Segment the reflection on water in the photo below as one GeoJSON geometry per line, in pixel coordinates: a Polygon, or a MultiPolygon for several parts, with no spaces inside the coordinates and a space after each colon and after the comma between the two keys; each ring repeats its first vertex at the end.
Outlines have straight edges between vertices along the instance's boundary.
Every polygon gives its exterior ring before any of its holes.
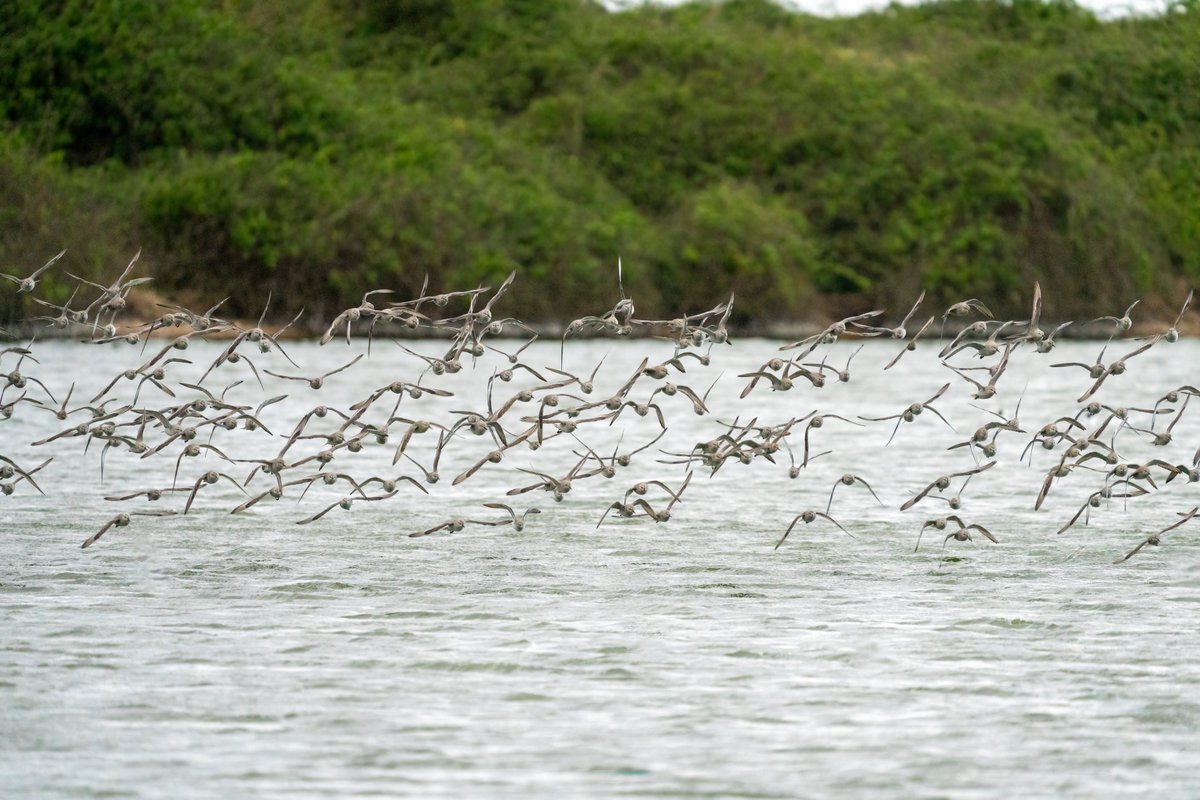
{"type": "MultiPolygon", "coordinates": [[[[99,483],[100,443],[71,438],[28,450],[67,423],[24,409],[0,427],[0,451],[24,463],[55,455],[40,481],[47,498],[24,487],[2,501],[7,533],[0,592],[6,636],[0,661],[1,785],[11,797],[214,795],[613,796],[1196,796],[1200,788],[1197,603],[1200,599],[1198,532],[1185,526],[1118,567],[1111,561],[1200,501],[1199,485],[1176,480],[1145,497],[1106,502],[1061,537],[1055,533],[1103,482],[1103,473],[1079,469],[1058,481],[1040,512],[1032,509],[1044,477],[1063,452],[1033,448],[1031,465],[1018,459],[1036,428],[1076,409],[1087,375],[1048,363],[1094,360],[1099,345],[1064,342],[1050,357],[1019,351],[988,408],[1019,416],[1027,434],[1000,434],[997,466],[971,480],[958,514],[993,531],[1001,542],[954,542],[928,531],[919,552],[912,552],[922,523],[951,509],[931,499],[900,513],[899,505],[939,475],[973,466],[968,450],[945,450],[992,417],[970,406],[967,388],[920,349],[885,374],[894,346],[872,341],[855,360],[851,383],[738,396],[746,373],[774,354],[776,343],[751,340],[715,350],[712,364],[673,378],[702,392],[721,374],[701,418],[683,396],[659,397],[669,434],[614,477],[577,482],[561,504],[540,491],[509,498],[504,492],[534,480],[518,466],[561,476],[583,444],[564,436],[534,452],[518,447],[455,488],[450,481],[495,446],[464,432],[448,446],[429,496],[404,486],[389,500],[335,509],[312,525],[294,525],[343,496],[347,487],[315,485],[298,505],[295,491],[230,516],[245,495],[224,480],[203,489],[187,517],[137,518],[82,552],[78,545],[120,509],[181,508],[185,497],[117,504],[102,497],[171,485],[179,444],[148,460],[113,449],[99,483]],[[667,524],[599,517],[638,480],[682,483],[686,467],[655,463],[721,432],[714,419],[778,424],[816,409],[848,417],[892,415],[928,397],[948,379],[952,389],[936,404],[956,431],[926,413],[901,427],[885,449],[892,422],[859,427],[833,421],[810,434],[813,452],[832,450],[789,479],[787,452],[697,473],[667,524]],[[452,517],[497,518],[482,502],[541,507],[524,529],[469,527],[457,534],[407,537],[452,517]],[[839,487],[829,511],[856,539],[827,524],[798,525],[782,548],[772,549],[792,518],[805,509],[824,510],[837,477],[848,471],[867,479],[885,504],[880,507],[861,486],[839,487]]],[[[263,391],[247,369],[229,397],[252,403],[286,391],[288,399],[262,411],[266,425],[283,435],[318,401],[342,410],[395,379],[413,380],[415,359],[377,344],[372,355],[319,390],[269,377],[263,391]]],[[[1106,404],[1145,407],[1175,385],[1195,382],[1200,343],[1185,341],[1140,355],[1097,396],[1106,404]]],[[[76,380],[76,398],[89,398],[136,358],[130,350],[46,342],[36,372],[57,394],[76,380]]],[[[671,354],[663,343],[599,341],[569,348],[569,363],[588,369],[607,353],[594,397],[610,395],[648,351],[660,362],[671,354]]],[[[455,397],[403,399],[396,415],[447,420],[452,410],[484,409],[489,366],[438,379],[455,397]]],[[[1126,429],[1115,440],[1124,459],[1189,462],[1200,440],[1198,412],[1183,417],[1166,448],[1126,429]]],[[[633,449],[656,436],[658,423],[626,411],[617,423],[582,426],[578,437],[601,454],[633,449]]],[[[330,463],[358,479],[421,473],[405,460],[392,467],[395,440],[330,463]]],[[[259,432],[221,430],[211,440],[233,458],[269,458],[282,441],[259,432]]],[[[307,374],[333,370],[358,349],[295,345],[289,349],[307,374]]],[[[191,486],[209,468],[244,478],[250,464],[228,465],[212,454],[180,463],[179,485],[191,486]]],[[[429,468],[437,430],[413,437],[412,456],[429,468]]],[[[220,350],[196,344],[185,353],[197,375],[220,350]]],[[[533,364],[557,365],[557,345],[539,343],[526,353],[533,364]]],[[[857,344],[830,347],[829,362],[840,368],[857,344]]],[[[296,457],[320,451],[323,439],[296,442],[296,457]]],[[[147,387],[142,402],[164,405],[174,401],[147,387]]],[[[516,382],[493,389],[497,407],[515,390],[516,382]]],[[[259,365],[298,375],[277,357],[259,365]]],[[[264,492],[271,484],[260,474],[246,490],[264,492]]]]}

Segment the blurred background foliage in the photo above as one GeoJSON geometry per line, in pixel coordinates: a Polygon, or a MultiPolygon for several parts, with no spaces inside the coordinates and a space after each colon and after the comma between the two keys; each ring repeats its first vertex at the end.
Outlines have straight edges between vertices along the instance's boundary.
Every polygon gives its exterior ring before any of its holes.
{"type": "MultiPolygon", "coordinates": [[[[376,286],[415,294],[427,272],[435,288],[466,288],[519,271],[510,307],[531,320],[561,320],[612,305],[618,254],[643,317],[712,306],[736,290],[738,322],[813,319],[879,304],[899,309],[923,288],[941,303],[978,295],[1005,313],[1020,314],[1034,279],[1041,279],[1052,315],[1064,317],[1123,308],[1134,295],[1176,299],[1181,284],[1200,280],[1200,3],[1186,0],[1161,17],[1101,21],[1068,1],[948,0],[841,20],[792,14],[765,0],[739,0],[612,12],[586,0],[90,0],[9,0],[0,15],[0,271],[28,273],[65,245],[67,269],[91,275],[118,273],[138,246],[160,292],[197,304],[230,296],[230,311],[255,317],[268,288],[280,317],[301,308],[326,319],[376,286]]],[[[7,293],[0,316],[31,313],[7,293]]],[[[51,278],[44,293],[63,298],[71,286],[51,278]]]]}

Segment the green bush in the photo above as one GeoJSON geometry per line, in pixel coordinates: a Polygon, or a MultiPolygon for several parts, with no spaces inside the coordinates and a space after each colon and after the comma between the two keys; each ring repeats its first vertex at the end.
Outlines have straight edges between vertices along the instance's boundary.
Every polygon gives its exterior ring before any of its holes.
{"type": "MultiPolygon", "coordinates": [[[[255,314],[269,288],[279,315],[304,307],[326,317],[380,285],[415,292],[427,273],[435,287],[457,287],[497,281],[516,268],[512,307],[533,318],[567,318],[611,306],[618,255],[642,317],[713,305],[735,290],[743,320],[812,316],[816,301],[840,294],[836,307],[899,306],[921,287],[939,304],[978,294],[1007,314],[1021,314],[1033,279],[1041,279],[1052,314],[1087,314],[1200,276],[1200,121],[1200,12],[1187,0],[1163,17],[1104,21],[1064,0],[948,0],[831,21],[791,13],[766,0],[637,7],[617,14],[587,0],[354,0],[309,0],[284,7],[258,0],[98,0],[94,2],[13,0],[0,16],[0,255],[18,272],[67,245],[71,270],[107,275],[144,245],[143,265],[169,294],[229,301],[237,313],[255,314]]],[[[71,282],[50,278],[44,290],[59,298],[71,282]]],[[[9,297],[0,317],[31,313],[9,297]]]]}

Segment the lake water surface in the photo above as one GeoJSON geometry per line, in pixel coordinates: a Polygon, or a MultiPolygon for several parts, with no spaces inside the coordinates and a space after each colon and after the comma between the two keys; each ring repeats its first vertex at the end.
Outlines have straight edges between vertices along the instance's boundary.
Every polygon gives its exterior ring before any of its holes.
{"type": "MultiPolygon", "coordinates": [[[[1080,407],[1075,398],[1091,383],[1081,369],[1049,369],[1048,363],[1095,360],[1099,343],[1064,343],[1049,356],[1018,350],[990,408],[1012,415],[1019,396],[1024,434],[1001,434],[997,466],[968,484],[960,515],[993,531],[1001,543],[949,541],[933,530],[913,552],[922,523],[950,510],[932,499],[900,513],[899,504],[941,474],[974,466],[968,450],[945,450],[990,418],[969,404],[969,388],[922,348],[883,374],[896,345],[872,342],[853,360],[850,383],[738,396],[747,373],[775,354],[778,343],[753,339],[713,350],[713,363],[670,378],[703,391],[721,374],[701,418],[682,396],[655,398],[667,416],[668,435],[611,478],[581,480],[560,504],[542,490],[507,498],[506,490],[538,480],[517,466],[562,475],[582,443],[562,436],[534,452],[520,447],[455,488],[449,482],[495,445],[461,431],[446,448],[437,485],[331,513],[309,525],[294,524],[347,494],[347,486],[315,486],[298,506],[299,486],[238,516],[227,512],[247,498],[225,480],[200,492],[187,516],[139,517],[82,551],[78,545],[118,511],[181,507],[187,494],[151,502],[105,502],[104,496],[170,485],[180,444],[148,460],[117,449],[107,452],[100,481],[101,442],[73,438],[27,447],[68,425],[25,404],[0,427],[0,451],[26,467],[55,456],[38,477],[45,498],[23,483],[0,503],[5,525],[0,572],[0,792],[6,797],[313,797],[317,796],[516,797],[1200,797],[1200,522],[1182,527],[1118,566],[1114,560],[1200,502],[1200,485],[1177,479],[1145,497],[1107,502],[1066,533],[1055,533],[1104,482],[1103,473],[1077,470],[1057,484],[1041,511],[1032,510],[1043,477],[1062,455],[1034,447],[1031,465],[1018,459],[1036,428],[1080,407]],[[832,420],[812,434],[813,451],[832,450],[789,479],[787,452],[710,471],[700,466],[667,523],[599,517],[639,479],[682,484],[687,466],[656,463],[722,432],[716,419],[778,424],[816,409],[849,417],[889,415],[928,397],[949,380],[952,388],[936,404],[958,433],[927,413],[900,428],[889,447],[892,422],[859,428],[832,420]],[[482,501],[540,507],[525,528],[468,526],[462,533],[408,537],[452,517],[497,519],[482,501]],[[847,471],[867,479],[885,506],[859,485],[838,488],[830,512],[855,538],[819,519],[773,549],[794,515],[825,508],[835,479],[847,471]]],[[[246,378],[229,396],[251,404],[287,392],[262,418],[279,434],[319,401],[341,410],[394,379],[416,380],[419,361],[378,340],[370,358],[331,378],[321,391],[267,376],[261,390],[243,365],[228,366],[205,386],[246,378]]],[[[21,372],[44,379],[57,398],[75,380],[74,406],[138,360],[134,348],[39,342],[21,372]]],[[[1152,347],[1099,392],[1103,403],[1145,407],[1179,384],[1197,382],[1200,342],[1152,347]]],[[[567,347],[568,366],[588,371],[607,353],[593,398],[611,395],[646,354],[656,363],[672,355],[662,342],[589,341],[567,347]]],[[[494,359],[456,375],[424,379],[456,396],[402,402],[397,413],[450,421],[453,410],[482,409],[494,359]]],[[[1115,444],[1126,460],[1190,462],[1200,442],[1200,407],[1185,413],[1168,448],[1123,429],[1115,444]]],[[[659,423],[626,409],[614,425],[584,424],[577,435],[604,456],[651,441],[659,423]]],[[[421,473],[406,460],[390,465],[402,423],[389,443],[338,455],[329,468],[363,477],[421,473]]],[[[280,436],[219,430],[211,442],[232,458],[269,457],[281,447],[280,436]]],[[[365,347],[289,345],[305,373],[331,371],[365,347]]],[[[250,467],[209,456],[182,460],[178,485],[190,487],[205,469],[221,469],[243,480],[250,467]]],[[[534,365],[558,365],[558,343],[537,343],[525,354],[534,365]]],[[[428,468],[436,431],[412,438],[413,456],[428,468]]],[[[198,343],[179,355],[206,367],[221,347],[198,343]]],[[[821,351],[840,369],[858,344],[841,343],[821,351]]],[[[177,385],[197,368],[169,366],[181,400],[200,396],[177,385]]],[[[178,403],[146,385],[140,404],[178,403]]],[[[299,374],[275,354],[258,367],[299,374]]],[[[315,453],[324,443],[302,440],[288,456],[315,453]]],[[[395,401],[390,393],[370,419],[383,422],[395,401]]],[[[657,383],[645,378],[630,393],[643,400],[657,383]]],[[[513,392],[518,380],[495,388],[497,406],[513,392]]],[[[271,484],[259,474],[246,490],[261,493],[271,484]]]]}

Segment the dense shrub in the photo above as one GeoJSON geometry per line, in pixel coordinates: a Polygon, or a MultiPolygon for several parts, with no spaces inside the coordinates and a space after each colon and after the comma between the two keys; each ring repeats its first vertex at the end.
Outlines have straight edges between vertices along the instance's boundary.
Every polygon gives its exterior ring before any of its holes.
{"type": "MultiPolygon", "coordinates": [[[[587,0],[310,0],[285,7],[256,0],[13,1],[0,16],[0,255],[11,270],[31,269],[66,244],[70,270],[94,274],[114,270],[140,245],[163,290],[216,300],[231,293],[230,308],[251,314],[269,287],[280,315],[303,306],[325,316],[377,285],[415,292],[427,272],[435,286],[473,285],[521,272],[513,299],[527,316],[564,318],[610,304],[618,255],[643,316],[714,304],[736,289],[741,319],[810,316],[816,299],[839,295],[838,307],[899,304],[923,287],[940,303],[968,294],[988,295],[1007,313],[1021,313],[1032,279],[1042,279],[1051,313],[1076,314],[1200,278],[1200,14],[1191,0],[1175,4],[1165,17],[1103,21],[1065,0],[947,0],[833,21],[797,15],[764,0],[639,7],[617,14],[587,0]]],[[[68,291],[68,281],[46,282],[51,297],[68,291]]],[[[0,316],[30,312],[9,298],[0,316]]]]}

